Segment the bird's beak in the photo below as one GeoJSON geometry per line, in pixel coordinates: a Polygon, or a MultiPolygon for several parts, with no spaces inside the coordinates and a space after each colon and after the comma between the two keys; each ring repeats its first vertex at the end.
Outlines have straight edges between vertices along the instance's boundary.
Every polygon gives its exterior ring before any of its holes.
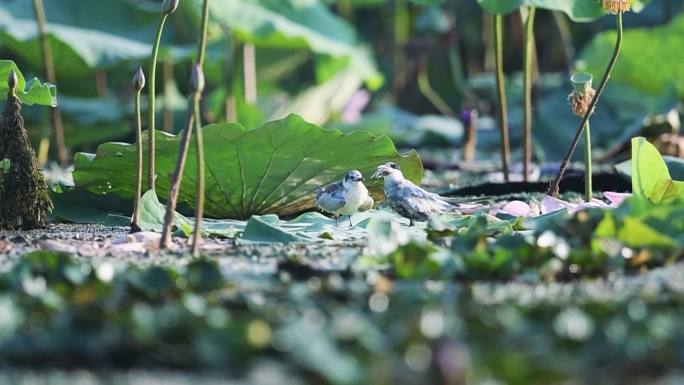
{"type": "Polygon", "coordinates": [[[374,179],[378,179],[382,178],[382,173],[381,175],[382,167],[381,165],[380,167],[378,167],[376,171],[376,172],[370,177],[374,179]]]}

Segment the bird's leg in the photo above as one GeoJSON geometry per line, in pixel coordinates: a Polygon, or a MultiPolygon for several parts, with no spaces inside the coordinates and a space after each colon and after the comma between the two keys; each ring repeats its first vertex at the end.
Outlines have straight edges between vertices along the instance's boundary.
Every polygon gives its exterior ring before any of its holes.
{"type": "Polygon", "coordinates": [[[414,220],[411,218],[408,219],[410,220],[409,227],[413,227],[415,224],[414,220]]]}
{"type": "Polygon", "coordinates": [[[351,217],[351,215],[348,216],[349,220],[350,228],[353,227],[351,217]]]}
{"type": "Polygon", "coordinates": [[[339,217],[340,216],[336,215],[335,214],[336,226],[339,227],[339,217]]]}

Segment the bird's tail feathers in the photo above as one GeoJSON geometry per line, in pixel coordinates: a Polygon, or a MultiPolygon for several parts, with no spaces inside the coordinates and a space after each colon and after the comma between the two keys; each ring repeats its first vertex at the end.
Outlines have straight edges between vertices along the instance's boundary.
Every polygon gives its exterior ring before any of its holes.
{"type": "Polygon", "coordinates": [[[453,211],[461,214],[468,215],[476,213],[490,208],[486,205],[481,203],[462,203],[460,204],[452,204],[453,211]]]}

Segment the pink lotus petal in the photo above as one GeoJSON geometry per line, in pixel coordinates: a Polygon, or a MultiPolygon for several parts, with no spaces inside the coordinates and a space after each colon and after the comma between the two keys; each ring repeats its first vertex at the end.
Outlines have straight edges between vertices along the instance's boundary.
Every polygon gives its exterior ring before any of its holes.
{"type": "Polygon", "coordinates": [[[626,199],[632,196],[632,194],[630,193],[623,193],[613,192],[605,191],[607,192],[603,192],[604,197],[610,201],[610,207],[617,207],[623,203],[626,199]]]}
{"type": "Polygon", "coordinates": [[[572,203],[553,197],[546,195],[541,202],[541,214],[545,214],[561,210],[566,209],[570,212],[577,210],[578,205],[573,203],[572,203]]]}
{"type": "Polygon", "coordinates": [[[577,206],[573,209],[569,209],[569,213],[572,214],[576,213],[578,211],[589,208],[611,208],[609,205],[602,201],[595,198],[591,198],[593,199],[589,202],[586,202],[582,201],[582,202],[577,204],[577,206]]]}
{"type": "Polygon", "coordinates": [[[531,206],[525,202],[515,200],[517,201],[512,201],[507,204],[499,211],[513,216],[522,217],[526,217],[531,216],[532,212],[531,206]]]}

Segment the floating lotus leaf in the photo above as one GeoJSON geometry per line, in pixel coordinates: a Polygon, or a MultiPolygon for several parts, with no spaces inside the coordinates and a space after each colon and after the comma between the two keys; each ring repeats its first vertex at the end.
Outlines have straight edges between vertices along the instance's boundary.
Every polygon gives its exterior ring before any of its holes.
{"type": "MultiPolygon", "coordinates": [[[[313,209],[313,191],[319,186],[341,179],[348,170],[357,169],[368,177],[379,164],[392,160],[400,164],[407,178],[418,183],[422,177],[422,165],[417,153],[413,151],[404,156],[399,155],[392,141],[387,136],[378,136],[363,131],[346,134],[336,130],[327,130],[306,122],[296,114],[274,121],[250,131],[237,124],[219,124],[204,127],[207,176],[206,181],[206,213],[209,217],[243,219],[255,214],[276,214],[283,216],[313,209]]],[[[77,186],[102,194],[116,194],[125,198],[133,197],[135,174],[135,146],[127,143],[106,143],[99,146],[97,154],[78,153],[75,158],[74,180],[77,186]]],[[[157,193],[162,201],[168,195],[169,180],[177,158],[180,137],[159,132],[157,139],[157,193]]],[[[178,203],[193,207],[195,201],[196,167],[194,145],[191,145],[178,203]]],[[[382,198],[380,182],[367,180],[368,186],[377,199],[382,198]]]]}

